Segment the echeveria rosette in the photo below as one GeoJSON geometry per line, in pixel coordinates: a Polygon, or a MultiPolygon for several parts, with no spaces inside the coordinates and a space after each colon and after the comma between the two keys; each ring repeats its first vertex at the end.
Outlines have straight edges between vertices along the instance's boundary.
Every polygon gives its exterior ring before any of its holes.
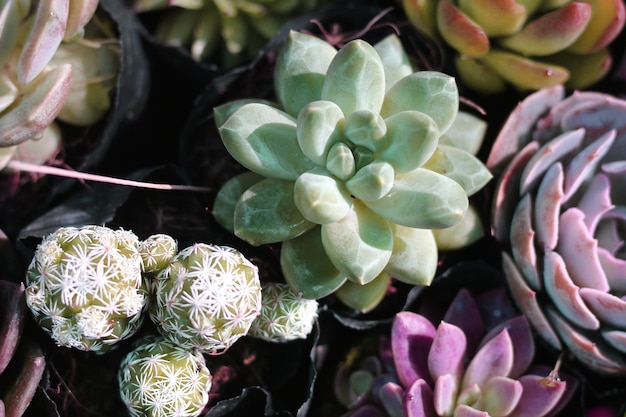
{"type": "Polygon", "coordinates": [[[122,229],[114,230],[102,226],[89,225],[78,227],[63,227],[48,235],[38,245],[25,277],[27,304],[39,325],[50,334],[57,345],[95,352],[105,352],[118,342],[131,336],[137,331],[143,321],[143,314],[149,298],[148,282],[142,275],[142,261],[138,248],[140,239],[133,233],[122,229]]]}
{"type": "Polygon", "coordinates": [[[216,354],[227,349],[248,332],[253,321],[259,315],[261,308],[261,288],[257,266],[251,262],[239,251],[231,247],[197,243],[182,250],[172,259],[167,267],[159,272],[153,280],[152,291],[154,299],[149,308],[150,318],[158,327],[161,334],[169,341],[187,349],[195,349],[207,354],[216,354]]]}
{"type": "Polygon", "coordinates": [[[612,62],[609,46],[621,31],[626,21],[626,8],[622,0],[597,0],[575,1],[529,0],[402,0],[403,7],[409,19],[416,28],[432,37],[441,38],[455,53],[455,65],[461,81],[464,85],[483,93],[495,93],[504,91],[508,85],[527,91],[565,83],[569,88],[578,89],[587,88],[601,79],[609,72],[612,62]]]}
{"type": "Polygon", "coordinates": [[[507,246],[503,255],[503,264],[512,295],[541,337],[556,349],[569,349],[582,364],[593,370],[604,373],[624,374],[626,370],[626,288],[625,283],[626,259],[624,252],[625,201],[622,193],[626,177],[625,160],[626,102],[607,94],[592,92],[577,92],[565,98],[563,86],[538,91],[522,101],[509,117],[494,144],[487,163],[500,174],[493,201],[492,225],[495,238],[507,246]]]}
{"type": "MultiPolygon", "coordinates": [[[[215,218],[239,237],[254,245],[282,242],[281,265],[286,281],[305,298],[318,299],[334,293],[347,305],[363,312],[374,308],[384,295],[391,277],[412,284],[428,284],[434,276],[437,263],[437,244],[431,229],[452,227],[463,219],[468,209],[468,196],[479,190],[492,177],[481,161],[460,147],[446,144],[441,139],[457,119],[459,99],[454,78],[438,72],[414,70],[397,36],[391,35],[373,46],[362,40],[351,41],[338,50],[321,39],[292,31],[278,57],[275,73],[275,90],[280,104],[248,99],[225,104],[215,109],[216,122],[225,147],[232,156],[250,171],[228,181],[219,192],[214,208],[215,218]]],[[[451,139],[450,143],[477,140],[473,134],[451,139]]]]}
{"type": "Polygon", "coordinates": [[[133,350],[126,354],[122,360],[118,373],[119,392],[131,415],[139,417],[168,417],[172,416],[189,417],[194,417],[200,414],[210,399],[208,394],[212,384],[212,376],[201,353],[181,347],[161,337],[147,336],[136,342],[133,350]]]}
{"type": "Polygon", "coordinates": [[[577,386],[560,379],[556,372],[533,364],[535,349],[531,328],[523,315],[509,314],[512,310],[504,289],[500,288],[474,296],[467,289],[461,289],[451,303],[441,321],[435,324],[424,315],[410,311],[399,312],[394,318],[390,338],[382,338],[378,358],[370,357],[356,370],[340,369],[335,381],[335,389],[340,399],[352,410],[346,415],[355,416],[429,417],[460,416],[500,416],[504,417],[525,416],[543,417],[563,406],[577,386]],[[479,303],[487,303],[492,309],[487,316],[479,303]]]}

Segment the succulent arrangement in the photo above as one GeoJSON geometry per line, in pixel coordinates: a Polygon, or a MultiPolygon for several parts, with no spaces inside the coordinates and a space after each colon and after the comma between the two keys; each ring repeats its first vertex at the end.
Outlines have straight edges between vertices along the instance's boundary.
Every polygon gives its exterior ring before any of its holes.
{"type": "Polygon", "coordinates": [[[608,74],[612,64],[612,56],[608,47],[621,31],[626,21],[626,7],[621,0],[566,1],[536,0],[525,1],[505,0],[489,1],[415,0],[403,0],[402,5],[411,23],[425,34],[440,39],[456,52],[454,59],[456,70],[464,85],[483,93],[501,93],[510,85],[520,90],[527,91],[563,84],[572,89],[588,88],[608,74]]]}
{"type": "MultiPolygon", "coordinates": [[[[459,147],[446,145],[440,139],[457,119],[459,103],[458,91],[453,78],[440,72],[414,70],[398,38],[392,34],[373,46],[362,40],[351,41],[338,50],[318,37],[292,31],[277,60],[274,81],[278,103],[242,99],[215,108],[215,118],[224,146],[236,160],[251,171],[235,177],[223,186],[212,209],[218,221],[240,238],[254,245],[281,243],[281,266],[286,282],[305,298],[318,299],[333,293],[349,306],[360,311],[369,311],[381,301],[392,278],[412,284],[428,284],[434,276],[437,262],[437,244],[431,229],[444,229],[460,223],[469,207],[468,197],[482,188],[492,176],[479,159],[459,147]]],[[[470,134],[458,141],[477,142],[470,134]]]]}

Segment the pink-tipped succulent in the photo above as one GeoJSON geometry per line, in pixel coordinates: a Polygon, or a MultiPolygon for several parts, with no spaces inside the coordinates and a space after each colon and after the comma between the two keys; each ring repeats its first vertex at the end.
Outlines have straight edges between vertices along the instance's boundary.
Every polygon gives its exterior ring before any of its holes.
{"type": "Polygon", "coordinates": [[[455,51],[455,63],[461,82],[471,88],[484,93],[503,92],[508,84],[522,90],[534,90],[562,83],[573,89],[586,88],[603,78],[610,70],[612,59],[608,47],[621,31],[626,21],[626,8],[622,0],[555,1],[546,0],[403,0],[403,6],[408,18],[418,29],[432,37],[439,38],[455,51]]]}
{"type": "Polygon", "coordinates": [[[509,117],[494,144],[487,164],[500,174],[493,201],[492,226],[496,239],[504,244],[503,264],[512,295],[540,336],[557,350],[569,349],[581,363],[596,371],[626,375],[626,309],[624,275],[626,264],[624,248],[625,203],[623,189],[626,178],[626,102],[609,95],[595,92],[577,92],[565,98],[563,87],[559,86],[537,92],[522,101],[509,117]]]}
{"type": "Polygon", "coordinates": [[[576,384],[561,380],[555,370],[533,365],[535,348],[530,326],[524,316],[512,314],[504,289],[500,288],[474,296],[466,289],[459,290],[440,322],[434,323],[424,315],[409,311],[398,312],[393,322],[390,339],[383,339],[378,361],[368,358],[361,369],[351,372],[344,368],[336,376],[335,389],[341,402],[351,408],[349,416],[432,417],[525,416],[542,417],[564,405],[576,384]],[[484,304],[489,304],[488,314],[480,306],[484,304]]]}

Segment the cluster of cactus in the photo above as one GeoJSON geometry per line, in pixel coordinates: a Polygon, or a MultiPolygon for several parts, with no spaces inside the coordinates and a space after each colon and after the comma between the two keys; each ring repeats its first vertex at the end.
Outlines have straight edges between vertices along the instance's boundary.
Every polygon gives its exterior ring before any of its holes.
{"type": "Polygon", "coordinates": [[[484,164],[469,151],[483,139],[483,123],[475,117],[459,111],[459,97],[454,79],[442,73],[429,71],[415,71],[397,36],[390,35],[373,46],[359,38],[338,49],[317,37],[292,31],[277,59],[274,81],[278,103],[249,99],[236,100],[217,107],[214,114],[224,146],[236,160],[251,171],[235,177],[222,186],[212,211],[220,224],[253,245],[281,242],[281,268],[287,283],[305,298],[318,299],[333,293],[344,303],[359,311],[369,311],[383,299],[391,277],[412,284],[428,284],[434,276],[437,263],[437,242],[432,230],[453,227],[465,220],[475,223],[478,216],[468,216],[468,197],[482,188],[492,177],[484,164]]]}
{"type": "Polygon", "coordinates": [[[402,0],[403,7],[412,24],[427,35],[441,39],[456,52],[455,65],[459,76],[464,85],[484,93],[496,93],[504,91],[509,84],[521,90],[534,90],[559,84],[564,84],[573,89],[587,88],[603,78],[611,69],[612,57],[608,47],[621,31],[626,21],[626,8],[622,0],[553,1],[549,0],[402,0]]]}
{"type": "Polygon", "coordinates": [[[12,158],[42,165],[60,150],[62,134],[57,121],[80,126],[89,126],[100,120],[111,106],[111,92],[114,88],[120,66],[119,46],[112,27],[97,14],[98,0],[75,1],[63,0],[21,1],[11,0],[0,3],[0,169],[4,168],[12,158]]]}
{"type": "Polygon", "coordinates": [[[410,311],[402,311],[396,314],[392,325],[390,337],[382,337],[378,356],[369,356],[354,364],[341,364],[335,376],[334,388],[337,398],[349,411],[346,416],[372,417],[463,416],[500,416],[504,417],[525,416],[541,417],[555,412],[567,403],[577,386],[576,382],[570,383],[560,378],[557,370],[533,364],[535,349],[533,336],[526,318],[513,310],[503,287],[473,296],[467,289],[460,289],[440,320],[410,311]]]}
{"type": "Polygon", "coordinates": [[[540,336],[556,349],[568,348],[581,363],[596,371],[623,374],[626,370],[626,310],[624,276],[626,261],[623,250],[625,217],[624,213],[625,203],[621,191],[625,181],[626,101],[598,92],[577,92],[566,98],[562,85],[538,91],[523,100],[507,120],[495,141],[487,163],[500,177],[494,193],[492,227],[495,238],[505,245],[503,264],[511,292],[521,310],[525,313],[540,336]]]}
{"type": "Polygon", "coordinates": [[[318,5],[318,0],[292,0],[288,1],[274,0],[179,0],[175,1],[157,0],[134,0],[133,7],[136,12],[157,14],[157,22],[153,31],[155,38],[165,43],[187,49],[194,60],[203,61],[212,60],[218,62],[224,67],[229,67],[257,54],[267,41],[272,38],[285,23],[290,18],[311,10],[318,5]],[[213,54],[220,54],[217,59],[213,54]]]}

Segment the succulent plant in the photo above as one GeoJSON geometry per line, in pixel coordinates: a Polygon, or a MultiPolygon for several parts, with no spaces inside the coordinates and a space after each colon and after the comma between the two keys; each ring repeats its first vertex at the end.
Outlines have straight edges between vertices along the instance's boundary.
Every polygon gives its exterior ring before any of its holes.
{"type": "Polygon", "coordinates": [[[56,345],[98,352],[105,352],[118,342],[133,335],[143,321],[143,313],[147,304],[150,285],[142,275],[142,259],[139,253],[139,239],[134,233],[124,230],[113,230],[102,226],[88,225],[79,227],[62,227],[45,237],[39,244],[26,274],[26,300],[31,312],[41,327],[50,334],[56,345]]]}
{"type": "Polygon", "coordinates": [[[347,416],[411,417],[416,416],[528,416],[541,417],[563,406],[577,384],[561,380],[556,370],[550,371],[533,365],[535,349],[531,328],[523,315],[511,315],[512,309],[503,287],[474,296],[466,289],[460,290],[447,309],[442,321],[434,323],[424,315],[410,311],[398,312],[394,318],[390,336],[382,339],[379,356],[368,356],[357,369],[341,366],[335,380],[335,390],[342,403],[351,409],[347,416]],[[488,314],[480,307],[482,302],[492,307],[488,314]]]}
{"type": "Polygon", "coordinates": [[[302,298],[286,284],[270,282],[262,284],[262,301],[260,314],[253,322],[248,334],[250,336],[272,342],[285,342],[297,339],[304,339],[310,334],[318,314],[318,301],[302,298]]]}
{"type": "Polygon", "coordinates": [[[569,349],[581,363],[595,371],[624,374],[626,370],[626,304],[623,298],[626,288],[623,283],[626,260],[623,249],[624,233],[624,201],[621,191],[625,181],[626,102],[607,94],[592,92],[577,92],[566,98],[562,85],[539,91],[524,99],[511,114],[496,139],[486,164],[499,173],[499,180],[494,192],[492,228],[495,238],[505,246],[502,260],[512,295],[541,337],[556,349],[569,349]]]}
{"type": "Polygon", "coordinates": [[[565,83],[570,89],[581,89],[589,87],[607,74],[612,64],[612,58],[607,46],[618,36],[626,21],[626,8],[622,0],[555,1],[547,0],[499,0],[495,1],[451,0],[402,0],[403,6],[408,18],[416,28],[432,37],[440,38],[455,51],[455,65],[461,81],[464,85],[484,93],[503,92],[508,84],[521,90],[528,91],[565,83]]]}
{"type": "Polygon", "coordinates": [[[259,315],[261,308],[261,287],[257,266],[252,263],[239,251],[230,247],[197,243],[180,251],[172,260],[169,265],[154,278],[152,290],[154,297],[149,309],[151,320],[157,324],[162,335],[171,342],[187,349],[196,349],[204,353],[216,354],[228,348],[248,332],[253,321],[259,315]]]}
{"type": "Polygon", "coordinates": [[[152,32],[157,39],[171,45],[182,47],[188,50],[193,58],[198,61],[206,61],[212,58],[224,67],[229,67],[257,54],[264,44],[275,35],[288,19],[311,10],[318,4],[318,0],[182,0],[175,1],[156,0],[134,0],[133,7],[138,13],[154,12],[157,22],[152,32]],[[211,57],[215,53],[219,53],[219,58],[211,57]]]}
{"type": "Polygon", "coordinates": [[[195,351],[185,349],[161,337],[147,336],[136,342],[135,348],[123,358],[118,374],[119,389],[121,396],[131,415],[139,417],[169,417],[173,416],[192,417],[199,415],[209,400],[208,392],[212,383],[212,377],[202,355],[195,351]]]}
{"type": "Polygon", "coordinates": [[[165,234],[156,234],[148,237],[140,242],[139,247],[139,253],[142,259],[143,272],[155,274],[166,268],[172,260],[178,253],[178,245],[175,239],[169,235],[165,234]]]}
{"type": "MultiPolygon", "coordinates": [[[[35,153],[39,155],[35,162],[51,158],[59,149],[60,143],[58,129],[53,126],[56,119],[83,126],[92,124],[99,120],[109,108],[111,91],[114,87],[119,69],[119,56],[116,39],[105,23],[95,15],[98,4],[97,0],[74,1],[64,0],[25,1],[8,0],[0,2],[0,120],[0,169],[4,168],[11,158],[20,158],[35,153]],[[26,144],[30,139],[36,142],[26,144]]],[[[34,159],[26,157],[27,162],[34,159]]]]}
{"type": "MultiPolygon", "coordinates": [[[[215,201],[213,212],[219,223],[253,245],[282,242],[280,263],[286,282],[305,298],[318,299],[334,293],[348,306],[361,311],[373,309],[385,295],[391,277],[412,284],[428,284],[434,276],[437,263],[437,244],[431,229],[452,227],[463,219],[468,209],[468,198],[488,182],[491,175],[482,162],[461,147],[446,145],[442,138],[457,120],[459,99],[454,78],[438,72],[414,70],[397,36],[390,35],[373,46],[358,38],[338,50],[319,38],[292,30],[277,60],[274,80],[278,103],[249,99],[226,103],[214,109],[215,119],[224,145],[233,158],[251,171],[235,177],[223,185],[215,201]]],[[[466,129],[460,137],[453,136],[450,143],[473,144],[480,129],[466,129]]]]}

